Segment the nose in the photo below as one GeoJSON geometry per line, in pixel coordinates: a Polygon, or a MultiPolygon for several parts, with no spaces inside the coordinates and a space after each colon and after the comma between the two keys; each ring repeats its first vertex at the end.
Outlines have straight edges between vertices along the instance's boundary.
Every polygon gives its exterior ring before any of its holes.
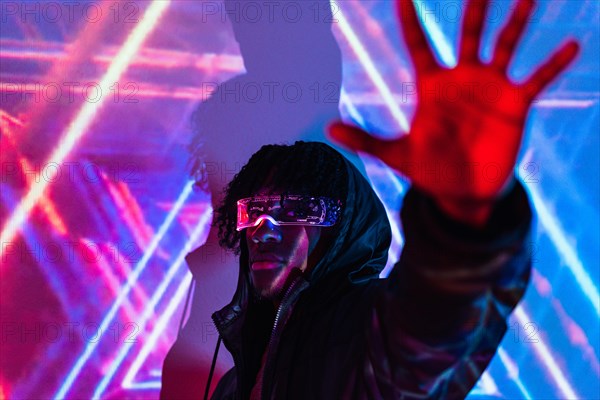
{"type": "Polygon", "coordinates": [[[272,242],[277,243],[281,242],[282,238],[281,232],[278,226],[271,221],[267,219],[262,219],[257,226],[248,228],[249,234],[252,241],[257,244],[262,243],[272,242]]]}

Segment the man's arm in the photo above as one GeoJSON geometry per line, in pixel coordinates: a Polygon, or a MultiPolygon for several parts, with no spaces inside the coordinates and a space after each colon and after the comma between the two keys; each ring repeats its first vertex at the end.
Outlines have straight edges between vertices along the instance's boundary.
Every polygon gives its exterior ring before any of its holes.
{"type": "Polygon", "coordinates": [[[485,226],[475,228],[450,218],[441,211],[432,198],[413,188],[406,195],[401,215],[405,233],[405,246],[399,261],[386,281],[384,289],[378,294],[372,317],[369,322],[368,355],[380,388],[390,398],[405,396],[452,399],[464,397],[476,382],[492,358],[506,330],[506,319],[524,293],[530,273],[529,239],[532,215],[524,188],[517,182],[508,193],[496,202],[485,226]]]}
{"type": "Polygon", "coordinates": [[[393,140],[381,140],[356,127],[338,123],[329,128],[332,138],[352,150],[371,154],[411,180],[412,187],[405,199],[402,216],[406,241],[401,257],[378,297],[369,324],[369,358],[378,387],[386,398],[461,398],[466,395],[490,361],[506,329],[505,319],[524,293],[530,270],[528,248],[531,213],[525,191],[514,178],[513,171],[522,141],[527,114],[535,97],[568,66],[578,53],[579,47],[575,41],[568,41],[558,50],[523,83],[513,83],[506,74],[513,54],[534,6],[533,0],[519,0],[513,13],[500,34],[491,62],[485,63],[480,60],[479,51],[488,0],[469,0],[464,19],[457,66],[450,69],[438,65],[421,27],[412,1],[397,1],[401,25],[410,55],[415,65],[415,79],[419,98],[409,134],[393,140]],[[498,96],[490,100],[484,88],[494,88],[498,96]],[[439,95],[450,88],[459,92],[453,97],[439,95]],[[433,170],[450,171],[451,178],[429,172],[433,170]]]}

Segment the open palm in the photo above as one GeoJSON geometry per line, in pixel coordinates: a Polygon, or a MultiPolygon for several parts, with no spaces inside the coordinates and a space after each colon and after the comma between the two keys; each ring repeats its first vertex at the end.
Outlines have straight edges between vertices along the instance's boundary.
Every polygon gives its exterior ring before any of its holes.
{"type": "Polygon", "coordinates": [[[517,5],[507,24],[500,34],[493,58],[489,64],[485,64],[478,58],[481,36],[488,0],[471,0],[466,8],[458,65],[452,69],[443,68],[436,62],[422,30],[412,1],[401,0],[397,2],[399,17],[409,51],[415,65],[416,79],[419,101],[409,134],[393,140],[381,140],[356,127],[340,123],[333,124],[329,129],[333,139],[352,150],[370,153],[410,179],[413,184],[431,195],[447,210],[458,204],[491,203],[496,199],[513,176],[513,170],[522,139],[526,117],[532,101],[575,57],[580,46],[571,40],[560,48],[523,83],[515,84],[507,77],[507,69],[534,5],[533,0],[519,0],[517,5]]]}

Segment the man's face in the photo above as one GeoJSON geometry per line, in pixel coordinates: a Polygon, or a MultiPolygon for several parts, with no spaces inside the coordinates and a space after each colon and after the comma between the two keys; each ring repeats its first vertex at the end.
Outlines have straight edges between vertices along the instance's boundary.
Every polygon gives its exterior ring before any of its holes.
{"type": "Polygon", "coordinates": [[[313,266],[308,263],[309,256],[314,249],[320,237],[321,227],[315,227],[295,225],[279,226],[264,218],[257,226],[246,228],[246,241],[249,253],[249,265],[251,281],[256,293],[263,298],[275,301],[280,300],[285,290],[293,279],[292,274],[299,272],[304,272],[313,266]]]}

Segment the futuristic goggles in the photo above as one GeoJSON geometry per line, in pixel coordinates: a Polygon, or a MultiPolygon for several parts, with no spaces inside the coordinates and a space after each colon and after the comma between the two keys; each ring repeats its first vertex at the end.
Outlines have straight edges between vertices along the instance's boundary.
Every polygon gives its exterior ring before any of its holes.
{"type": "Polygon", "coordinates": [[[245,198],[237,201],[237,231],[250,227],[258,225],[263,219],[267,219],[276,225],[294,225],[321,226],[325,227],[334,225],[340,217],[341,211],[341,201],[332,199],[325,197],[314,197],[303,195],[270,195],[268,196],[260,196],[245,198]]]}

